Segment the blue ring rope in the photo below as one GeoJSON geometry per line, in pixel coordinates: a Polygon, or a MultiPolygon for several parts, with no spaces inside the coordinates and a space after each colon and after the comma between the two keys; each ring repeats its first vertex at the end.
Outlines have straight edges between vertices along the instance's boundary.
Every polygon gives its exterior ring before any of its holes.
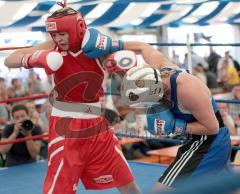
{"type": "Polygon", "coordinates": [[[240,43],[189,43],[191,44],[183,43],[149,43],[150,45],[157,46],[193,46],[191,47],[196,46],[234,46],[239,47],[240,45],[240,43]]]}

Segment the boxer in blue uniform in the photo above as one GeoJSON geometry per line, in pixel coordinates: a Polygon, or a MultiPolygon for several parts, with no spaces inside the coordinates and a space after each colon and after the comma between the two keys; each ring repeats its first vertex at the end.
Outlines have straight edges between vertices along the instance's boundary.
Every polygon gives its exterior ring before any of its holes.
{"type": "MultiPolygon", "coordinates": [[[[147,102],[152,102],[153,106],[149,107],[147,113],[148,129],[151,133],[166,136],[187,136],[191,137],[189,141],[179,148],[176,159],[166,170],[154,187],[153,192],[167,189],[171,187],[177,188],[179,183],[184,180],[186,184],[190,178],[206,174],[212,172],[216,173],[220,172],[227,167],[231,148],[229,131],[224,124],[215,102],[208,88],[197,78],[183,70],[179,69],[176,65],[172,64],[162,53],[146,43],[131,41],[133,42],[120,42],[121,49],[130,50],[142,56],[148,67],[134,67],[127,72],[123,79],[121,89],[121,95],[123,102],[130,106],[147,102]],[[163,108],[167,99],[172,106],[163,108]]],[[[104,47],[96,47],[94,41],[97,42],[98,38],[104,36],[100,32],[91,30],[90,34],[90,38],[85,41],[83,46],[83,50],[87,50],[86,54],[91,53],[90,57],[101,57],[112,52],[111,45],[106,43],[104,47]]],[[[110,37],[107,38],[112,41],[110,37]]]]}

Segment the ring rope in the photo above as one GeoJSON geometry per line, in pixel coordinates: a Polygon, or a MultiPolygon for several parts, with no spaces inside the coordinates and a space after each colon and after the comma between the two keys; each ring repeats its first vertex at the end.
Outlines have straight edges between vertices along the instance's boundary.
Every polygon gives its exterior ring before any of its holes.
{"type": "Polygon", "coordinates": [[[214,100],[218,103],[227,103],[236,104],[240,104],[240,100],[229,100],[219,99],[214,100]]]}
{"type": "Polygon", "coordinates": [[[191,47],[194,46],[234,46],[239,47],[240,45],[240,43],[149,43],[150,45],[157,46],[186,46],[190,45],[191,47]]]}
{"type": "Polygon", "coordinates": [[[18,138],[14,140],[8,141],[0,141],[0,145],[3,145],[16,143],[23,142],[29,140],[33,140],[47,138],[48,140],[49,134],[44,134],[40,135],[30,136],[22,138],[18,138]]]}
{"type": "Polygon", "coordinates": [[[48,98],[49,95],[47,94],[39,94],[41,95],[26,96],[24,97],[10,98],[6,100],[0,100],[0,104],[5,103],[14,102],[26,100],[38,99],[43,98],[48,98]]]}
{"type": "MultiPolygon", "coordinates": [[[[240,45],[240,43],[149,43],[150,45],[157,46],[186,46],[184,47],[191,46],[191,47],[198,46],[228,46],[239,47],[240,45]]],[[[30,46],[13,47],[0,47],[0,51],[9,50],[15,50],[25,48],[29,48],[34,46],[32,45],[30,46]]]]}
{"type": "Polygon", "coordinates": [[[0,51],[9,50],[14,50],[26,48],[30,48],[34,46],[23,46],[21,47],[2,47],[1,46],[0,51]]]}
{"type": "Polygon", "coordinates": [[[150,136],[140,135],[131,134],[119,133],[115,133],[117,137],[126,137],[135,138],[139,138],[147,140],[153,140],[157,141],[162,142],[172,143],[178,145],[182,144],[185,141],[181,139],[168,138],[166,137],[152,136],[154,135],[150,136]]]}

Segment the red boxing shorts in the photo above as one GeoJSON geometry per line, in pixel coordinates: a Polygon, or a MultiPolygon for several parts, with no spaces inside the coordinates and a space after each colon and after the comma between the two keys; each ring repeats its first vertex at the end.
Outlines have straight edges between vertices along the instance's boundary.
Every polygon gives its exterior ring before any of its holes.
{"type": "MultiPolygon", "coordinates": [[[[86,189],[104,189],[122,186],[132,182],[134,179],[127,162],[124,157],[117,139],[114,135],[113,131],[109,129],[107,121],[102,117],[87,119],[71,119],[70,134],[69,138],[67,135],[63,136],[59,135],[58,126],[59,128],[59,122],[62,118],[61,117],[51,116],[49,119],[49,129],[50,139],[48,147],[49,150],[48,155],[48,167],[43,190],[43,194],[72,194],[76,193],[78,182],[80,178],[86,189]],[[81,133],[76,133],[77,131],[81,131],[81,133]],[[92,135],[89,131],[93,131],[92,135]],[[98,129],[99,133],[95,130],[98,129]]],[[[60,127],[64,128],[65,132],[69,130],[61,124],[60,127]]]]}

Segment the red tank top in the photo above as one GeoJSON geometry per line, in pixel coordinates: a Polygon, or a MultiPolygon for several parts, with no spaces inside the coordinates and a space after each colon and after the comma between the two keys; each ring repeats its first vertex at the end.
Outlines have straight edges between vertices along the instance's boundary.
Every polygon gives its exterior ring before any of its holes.
{"type": "Polygon", "coordinates": [[[100,61],[97,59],[91,59],[87,58],[83,55],[82,51],[77,52],[79,53],[74,53],[66,51],[62,51],[59,49],[55,49],[62,54],[64,62],[60,69],[54,74],[54,80],[55,84],[54,91],[55,89],[56,100],[67,102],[80,102],[85,103],[94,102],[98,102],[100,97],[104,94],[102,86],[103,81],[104,77],[104,72],[100,65],[100,61]]]}

